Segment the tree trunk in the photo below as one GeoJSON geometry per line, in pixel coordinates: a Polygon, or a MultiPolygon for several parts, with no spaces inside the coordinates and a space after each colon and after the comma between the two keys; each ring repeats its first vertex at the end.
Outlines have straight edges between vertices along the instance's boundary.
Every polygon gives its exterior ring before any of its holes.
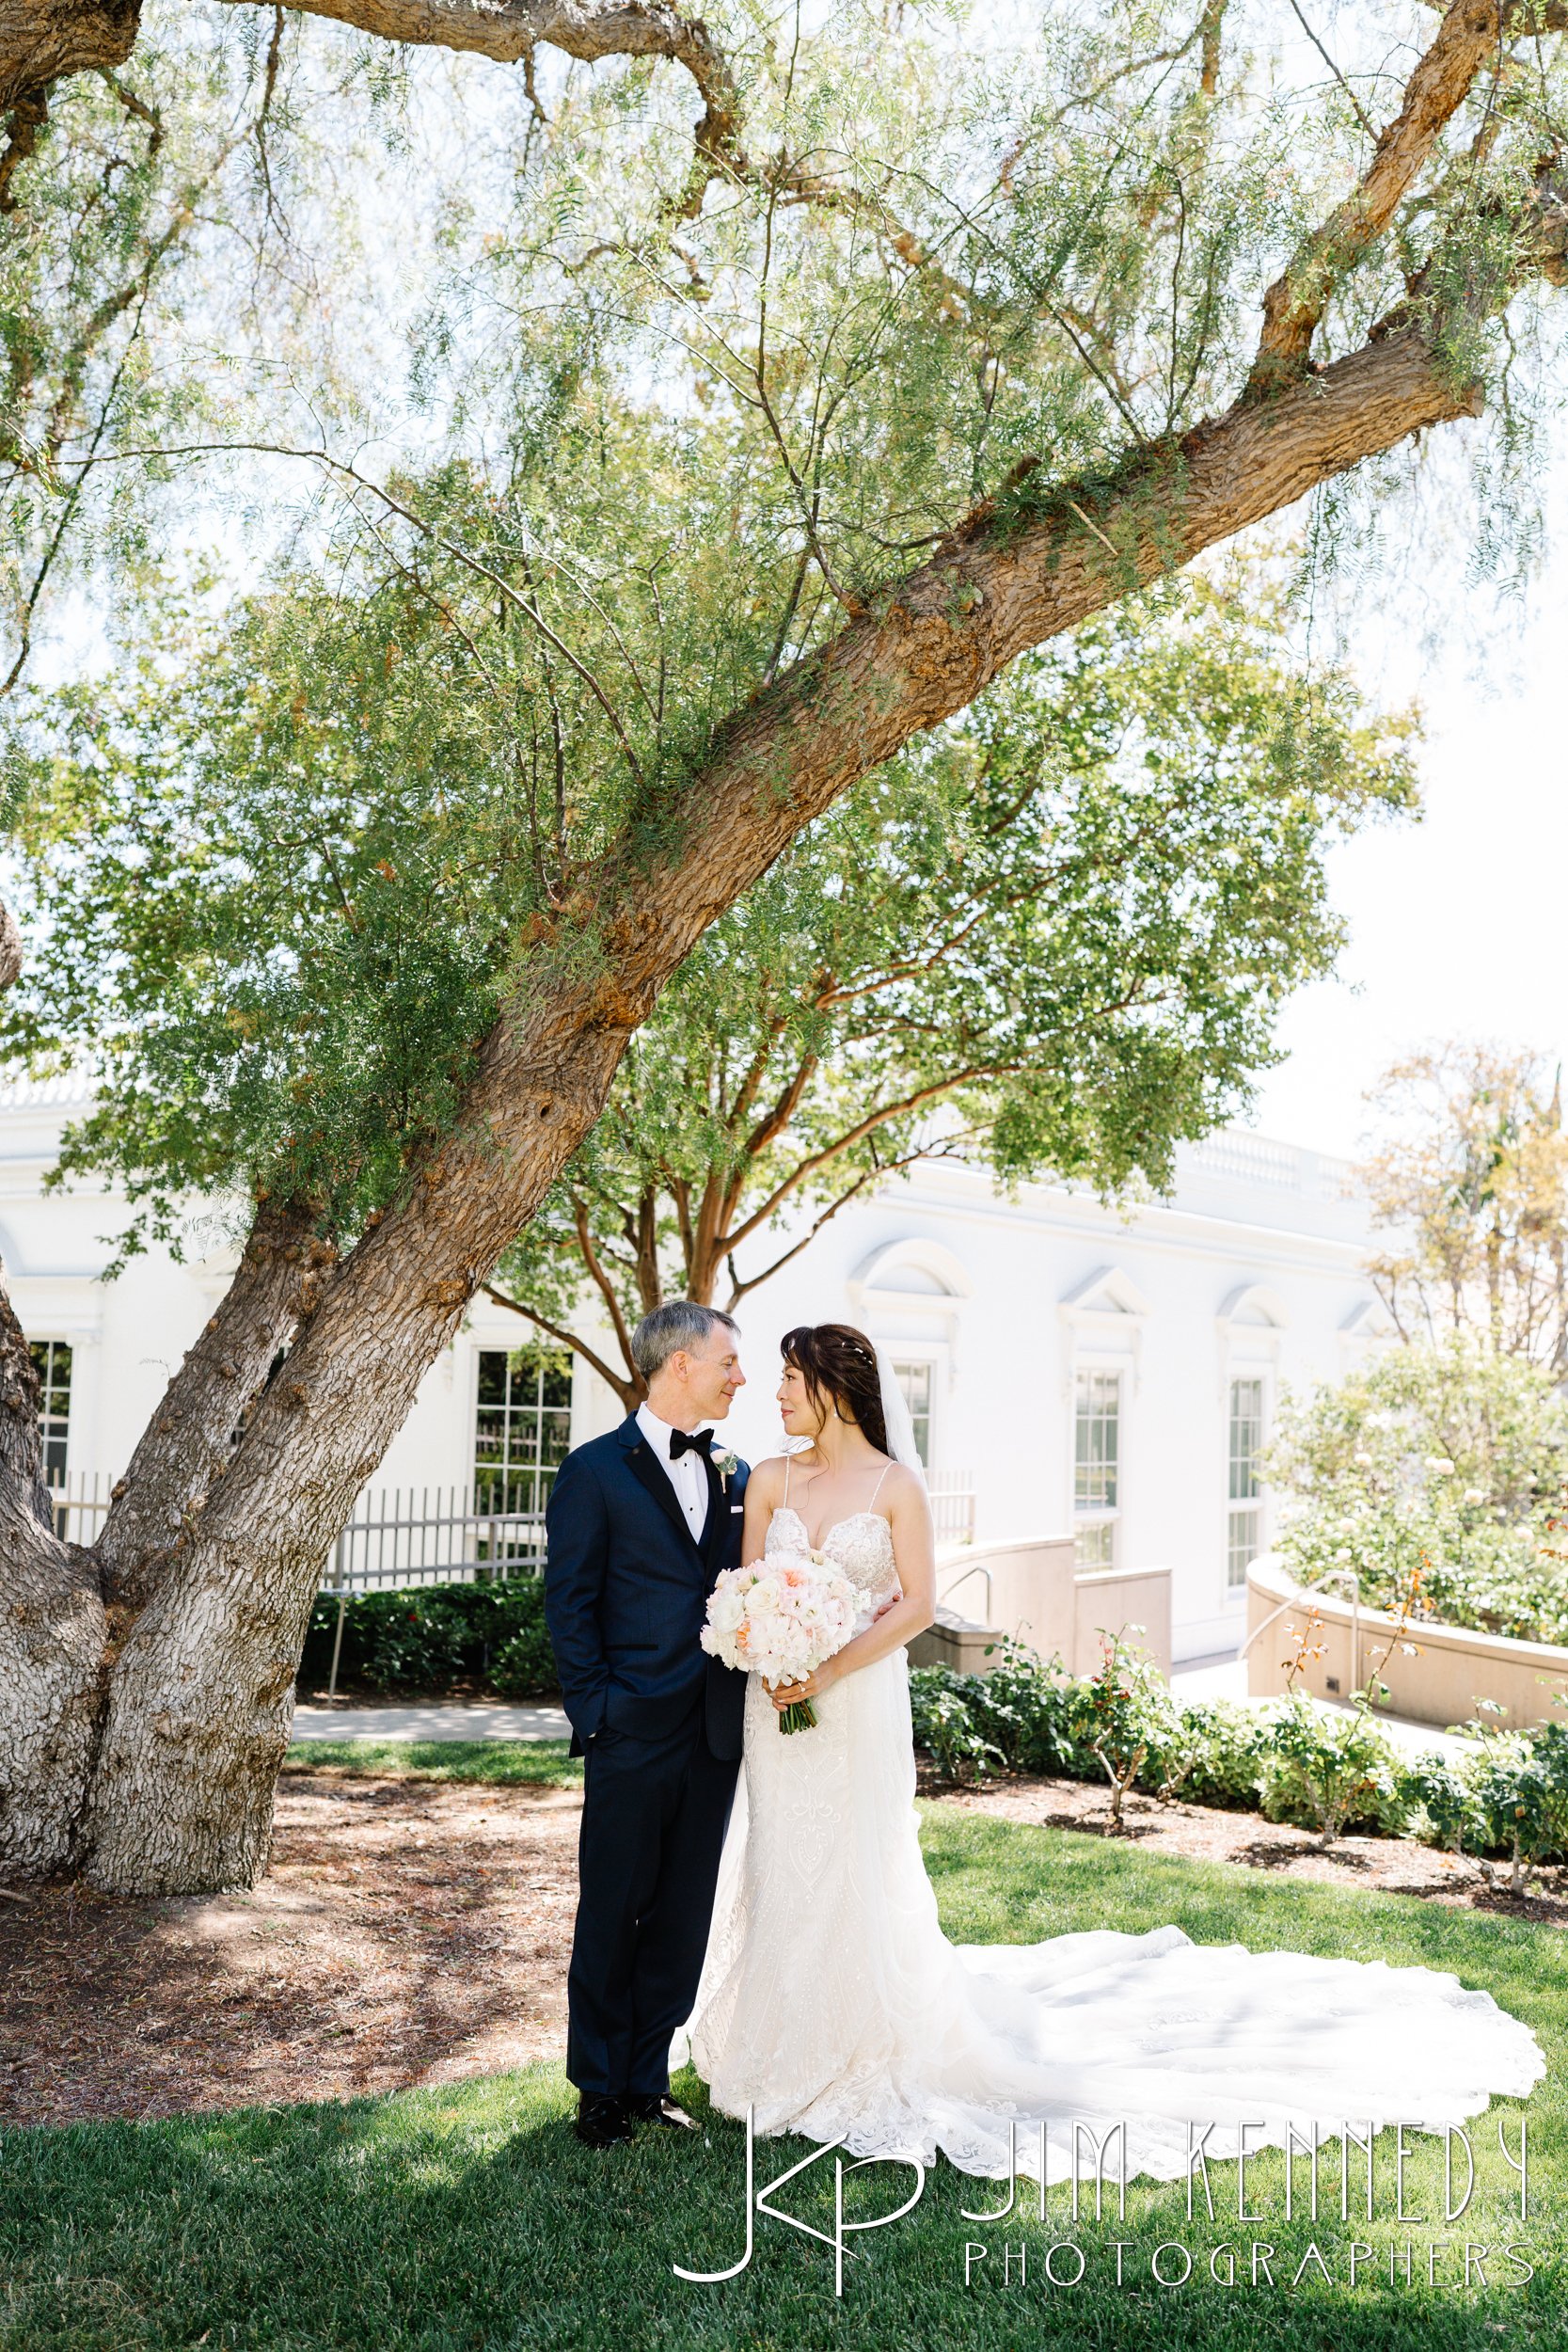
{"type": "Polygon", "coordinates": [[[325,1294],[278,1376],[261,1394],[233,1463],[182,1548],[166,1556],[163,1575],[112,1668],[103,1743],[89,1800],[84,1859],[91,1882],[111,1891],[214,1891],[251,1884],[268,1860],[277,1776],[292,1726],[294,1677],[325,1557],[480,1281],[534,1209],[597,1113],[640,1009],[575,1002],[536,993],[528,1018],[492,1041],[465,1127],[418,1182],[409,1201],[364,1237],[325,1294]]]}
{"type": "Polygon", "coordinates": [[[114,1494],[94,1550],[105,1597],[138,1610],[152,1594],[162,1554],[183,1539],[214,1480],[224,1474],[239,1425],[280,1349],[288,1346],[302,1317],[312,1311],[332,1250],[312,1236],[313,1216],[307,1206],[268,1202],[261,1206],[230,1289],[174,1376],[114,1494]]]}
{"type": "Polygon", "coordinates": [[[74,1853],[95,1752],[108,1626],[90,1559],[56,1537],[42,1472],[39,1381],[27,1346],[8,1297],[0,1290],[0,1543],[5,1562],[4,1594],[0,1603],[0,1879],[37,1877],[70,1863],[74,1853]]]}

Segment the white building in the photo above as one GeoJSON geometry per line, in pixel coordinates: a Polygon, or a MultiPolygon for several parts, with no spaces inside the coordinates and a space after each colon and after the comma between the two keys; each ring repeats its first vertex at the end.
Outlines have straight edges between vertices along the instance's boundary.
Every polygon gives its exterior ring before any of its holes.
{"type": "MultiPolygon", "coordinates": [[[[778,1447],[773,1400],[781,1333],[800,1321],[852,1320],[887,1346],[898,1366],[950,1524],[960,1494],[980,1539],[1072,1530],[1085,1565],[1170,1568],[1174,1656],[1180,1661],[1234,1651],[1243,1624],[1245,1563],[1269,1545],[1271,1504],[1251,1462],[1275,1416],[1282,1387],[1339,1376],[1387,1327],[1362,1269],[1370,1237],[1364,1206],[1347,1191],[1345,1164],[1234,1130],[1181,1153],[1174,1194],[1122,1215],[1078,1187],[1037,1184],[1000,1197],[980,1171],[935,1164],[847,1208],[740,1310],[748,1380],[725,1433],[752,1459],[778,1447]]],[[[121,1470],[166,1382],[220,1296],[236,1256],[212,1220],[194,1219],[184,1264],[155,1249],[103,1281],[124,1205],[100,1190],[43,1190],[61,1126],[84,1102],[73,1086],[21,1085],[0,1095],[0,1250],[14,1304],[44,1374],[51,1475],[102,1495],[121,1470]]],[[[619,1419],[620,1404],[597,1377],[531,1350],[523,1321],[482,1299],[431,1372],[375,1482],[404,1499],[505,1479],[508,1508],[536,1503],[541,1465],[619,1419]]]]}

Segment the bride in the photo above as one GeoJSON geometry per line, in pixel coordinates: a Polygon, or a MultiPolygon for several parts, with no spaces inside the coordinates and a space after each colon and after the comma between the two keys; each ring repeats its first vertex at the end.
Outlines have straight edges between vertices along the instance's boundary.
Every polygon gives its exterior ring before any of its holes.
{"type": "Polygon", "coordinates": [[[768,2135],[791,2131],[862,2157],[947,2158],[967,2173],[1006,2178],[1012,2165],[1037,2177],[1041,2124],[1049,2181],[1068,2176],[1079,2122],[1101,2142],[1122,2121],[1126,2177],[1180,2178],[1189,2168],[1189,2123],[1214,2159],[1262,2145],[1285,2145],[1289,2127],[1322,2139],[1398,2122],[1434,2132],[1485,2109],[1490,2094],[1526,2095],[1545,2070],[1534,2035],[1492,1998],[1442,1971],[1192,1942],[1180,1925],[1071,1932],[1033,1944],[952,1945],[942,1933],[920,1849],[906,1642],[934,1619],[935,1570],[931,1516],[904,1404],[884,1358],[852,1327],[826,1323],[786,1334],[779,1399],[785,1434],[809,1445],[756,1466],[748,1484],[742,1555],[818,1547],[861,1590],[854,1637],[806,1681],[769,1691],[759,1675],[747,1677],[743,1767],[724,1843],[712,1922],[695,2006],[670,2056],[706,2079],[714,2106],[768,2135]],[[782,1737],[776,1710],[803,1695],[815,1700],[817,1727],[782,1737]]]}

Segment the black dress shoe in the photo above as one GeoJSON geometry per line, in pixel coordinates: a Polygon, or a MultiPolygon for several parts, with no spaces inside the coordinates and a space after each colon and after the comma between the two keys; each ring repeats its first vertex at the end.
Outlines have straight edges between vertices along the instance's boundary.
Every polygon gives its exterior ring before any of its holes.
{"type": "Polygon", "coordinates": [[[629,2142],[633,2137],[625,2100],[619,2095],[583,2091],[579,2093],[578,2110],[574,2126],[576,2135],[585,2145],[600,2149],[629,2142]]]}
{"type": "Polygon", "coordinates": [[[667,2094],[650,2093],[627,2093],[624,2103],[626,2114],[632,2121],[674,2128],[697,2130],[697,2121],[667,2094]]]}

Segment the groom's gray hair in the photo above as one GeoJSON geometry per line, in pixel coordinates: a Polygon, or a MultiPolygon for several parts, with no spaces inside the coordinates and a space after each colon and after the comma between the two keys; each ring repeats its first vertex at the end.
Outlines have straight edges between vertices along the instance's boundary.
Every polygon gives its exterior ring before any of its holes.
{"type": "Polygon", "coordinates": [[[675,1351],[700,1348],[716,1325],[738,1333],[739,1327],[729,1314],[685,1299],[667,1301],[645,1316],[633,1330],[630,1345],[634,1366],[645,1383],[650,1382],[675,1351]]]}

